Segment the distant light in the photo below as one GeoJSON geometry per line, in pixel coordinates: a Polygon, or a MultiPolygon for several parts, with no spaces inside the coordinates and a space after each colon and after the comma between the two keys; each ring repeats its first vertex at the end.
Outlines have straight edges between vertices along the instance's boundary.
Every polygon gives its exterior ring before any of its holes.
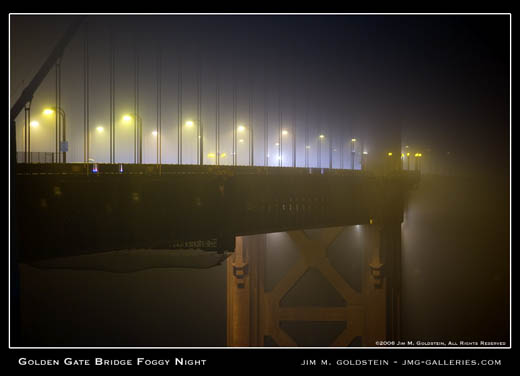
{"type": "Polygon", "coordinates": [[[40,125],[38,121],[31,121],[30,124],[31,127],[38,127],[40,125]]]}
{"type": "Polygon", "coordinates": [[[152,135],[155,136],[157,136],[158,132],[156,131],[152,131],[152,135]]]}
{"type": "Polygon", "coordinates": [[[333,152],[336,152],[337,150],[338,149],[333,149],[333,152]]]}
{"type": "Polygon", "coordinates": [[[222,158],[226,157],[227,154],[224,152],[220,154],[220,158],[222,158]]]}
{"type": "Polygon", "coordinates": [[[404,158],[404,153],[402,153],[401,156],[401,158],[404,158]]]}
{"type": "Polygon", "coordinates": [[[277,141],[275,144],[275,146],[279,146],[280,145],[277,141]]]}
{"type": "Polygon", "coordinates": [[[243,132],[245,129],[246,128],[242,125],[240,125],[237,127],[237,131],[239,132],[243,132]]]}
{"type": "Polygon", "coordinates": [[[102,126],[97,126],[96,128],[97,132],[102,133],[104,131],[104,127],[102,126]]]}
{"type": "Polygon", "coordinates": [[[366,151],[363,152],[364,155],[368,155],[368,152],[366,151]]]}
{"type": "Polygon", "coordinates": [[[408,158],[410,156],[410,152],[407,152],[406,155],[408,158]]]}
{"type": "Polygon", "coordinates": [[[392,156],[394,154],[392,152],[388,152],[388,156],[392,156]]]}
{"type": "Polygon", "coordinates": [[[239,142],[242,143],[244,142],[244,139],[239,139],[239,142]]]}
{"type": "Polygon", "coordinates": [[[282,135],[287,135],[288,133],[288,131],[286,130],[282,130],[282,135]]]}
{"type": "Polygon", "coordinates": [[[44,108],[43,114],[48,116],[54,114],[54,110],[50,108],[46,108],[45,110],[44,108]]]}
{"type": "Polygon", "coordinates": [[[283,159],[282,158],[280,155],[276,158],[279,160],[283,159]]]}
{"type": "Polygon", "coordinates": [[[306,149],[310,149],[311,148],[308,144],[306,147],[306,149]]]}
{"type": "Polygon", "coordinates": [[[185,123],[187,127],[192,127],[194,125],[193,121],[189,120],[187,121],[185,122],[187,123],[185,123]]]}
{"type": "Polygon", "coordinates": [[[355,142],[358,141],[354,138],[353,137],[351,141],[353,142],[355,142]]]}
{"type": "Polygon", "coordinates": [[[98,167],[97,163],[94,163],[92,168],[92,172],[94,173],[98,173],[98,167]]]}
{"type": "Polygon", "coordinates": [[[408,144],[406,147],[405,145],[405,148],[409,148],[408,144]]]}
{"type": "Polygon", "coordinates": [[[371,224],[373,224],[373,220],[371,217],[369,220],[370,225],[371,224]]]}
{"type": "Polygon", "coordinates": [[[122,119],[124,121],[122,122],[128,123],[132,121],[132,116],[128,115],[124,115],[122,119]]]}
{"type": "Polygon", "coordinates": [[[320,134],[319,137],[321,139],[325,138],[326,137],[322,134],[320,134]]]}
{"type": "Polygon", "coordinates": [[[215,158],[216,156],[216,154],[214,153],[208,153],[208,158],[215,158]]]}
{"type": "Polygon", "coordinates": [[[415,157],[422,157],[422,154],[421,153],[417,153],[416,152],[415,157]]]}

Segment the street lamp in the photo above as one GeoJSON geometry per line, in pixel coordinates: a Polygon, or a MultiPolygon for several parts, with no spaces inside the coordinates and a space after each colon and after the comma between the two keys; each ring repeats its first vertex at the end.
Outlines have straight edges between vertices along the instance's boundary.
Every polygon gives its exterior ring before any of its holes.
{"type": "Polygon", "coordinates": [[[416,159],[415,162],[415,171],[420,171],[420,158],[422,157],[422,153],[417,153],[414,155],[416,159]]]}
{"type": "Polygon", "coordinates": [[[138,154],[139,164],[142,164],[142,119],[140,115],[135,113],[131,114],[127,114],[123,115],[122,119],[123,123],[130,124],[133,120],[134,126],[134,164],[137,164],[137,152],[138,154]],[[137,138],[139,138],[139,145],[137,145],[137,138]],[[134,120],[134,116],[138,120],[136,121],[134,120]]]}
{"type": "Polygon", "coordinates": [[[66,114],[64,110],[60,107],[51,107],[43,109],[43,115],[48,116],[53,116],[56,112],[56,108],[59,115],[56,119],[56,153],[63,153],[63,163],[66,163],[66,153],[68,150],[68,143],[66,140],[66,114]],[[63,119],[63,134],[62,129],[61,123],[62,125],[61,119],[63,119]]]}
{"type": "Polygon", "coordinates": [[[352,138],[351,141],[351,169],[354,170],[355,168],[355,144],[357,140],[356,138],[352,138]]]}
{"type": "Polygon", "coordinates": [[[319,136],[317,148],[317,167],[321,168],[321,146],[322,142],[325,138],[325,136],[324,134],[320,134],[319,136]]]}
{"type": "MultiPolygon", "coordinates": [[[[203,147],[203,124],[201,120],[196,121],[196,122],[192,120],[187,120],[184,125],[188,128],[192,128],[196,123],[197,125],[197,133],[196,137],[197,153],[197,164],[202,165],[203,165],[203,158],[204,154],[203,147]]],[[[182,139],[181,142],[182,144],[182,139]]]]}

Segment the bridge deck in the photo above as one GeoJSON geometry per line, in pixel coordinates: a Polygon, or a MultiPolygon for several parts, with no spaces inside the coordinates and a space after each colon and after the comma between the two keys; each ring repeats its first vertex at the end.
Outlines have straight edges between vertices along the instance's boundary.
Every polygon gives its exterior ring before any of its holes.
{"type": "Polygon", "coordinates": [[[418,181],[418,175],[403,171],[384,176],[375,176],[365,171],[351,170],[234,166],[153,165],[117,164],[79,164],[20,164],[16,165],[15,196],[17,242],[20,259],[38,259],[126,248],[197,248],[209,250],[234,250],[234,236],[344,225],[368,224],[370,220],[385,222],[401,222],[405,191],[418,181]]]}

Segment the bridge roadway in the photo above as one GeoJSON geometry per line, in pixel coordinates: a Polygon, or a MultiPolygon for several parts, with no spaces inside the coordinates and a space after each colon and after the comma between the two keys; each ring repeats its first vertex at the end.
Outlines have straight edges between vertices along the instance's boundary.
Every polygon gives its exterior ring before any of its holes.
{"type": "Polygon", "coordinates": [[[67,164],[17,164],[15,179],[16,246],[19,261],[36,260],[121,249],[148,248],[195,248],[217,251],[233,251],[236,236],[278,232],[291,230],[374,223],[402,223],[405,193],[419,181],[419,174],[402,170],[376,176],[368,171],[331,169],[271,167],[172,165],[100,164],[71,163],[67,164]]]}

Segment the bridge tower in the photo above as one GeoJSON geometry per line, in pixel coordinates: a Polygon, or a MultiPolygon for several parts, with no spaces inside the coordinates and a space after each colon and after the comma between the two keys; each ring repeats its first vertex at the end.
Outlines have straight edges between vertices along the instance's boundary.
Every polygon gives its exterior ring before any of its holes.
{"type": "Polygon", "coordinates": [[[400,334],[400,297],[399,278],[400,242],[396,235],[400,230],[400,224],[384,226],[373,223],[365,226],[363,233],[367,235],[362,260],[362,289],[359,293],[346,281],[331,264],[327,254],[328,248],[346,227],[327,228],[318,230],[318,236],[312,239],[302,230],[286,232],[299,251],[299,258],[271,291],[266,291],[264,287],[266,244],[266,235],[237,237],[235,253],[227,259],[227,322],[228,346],[264,346],[264,336],[270,336],[279,346],[290,347],[297,346],[295,340],[279,326],[282,321],[325,322],[346,322],[345,328],[329,345],[337,347],[349,346],[355,338],[360,337],[362,346],[375,346],[376,341],[386,339],[397,340],[400,334]],[[310,306],[282,307],[280,303],[286,294],[294,287],[309,268],[314,268],[321,273],[347,303],[345,307],[322,307],[310,306]]]}

